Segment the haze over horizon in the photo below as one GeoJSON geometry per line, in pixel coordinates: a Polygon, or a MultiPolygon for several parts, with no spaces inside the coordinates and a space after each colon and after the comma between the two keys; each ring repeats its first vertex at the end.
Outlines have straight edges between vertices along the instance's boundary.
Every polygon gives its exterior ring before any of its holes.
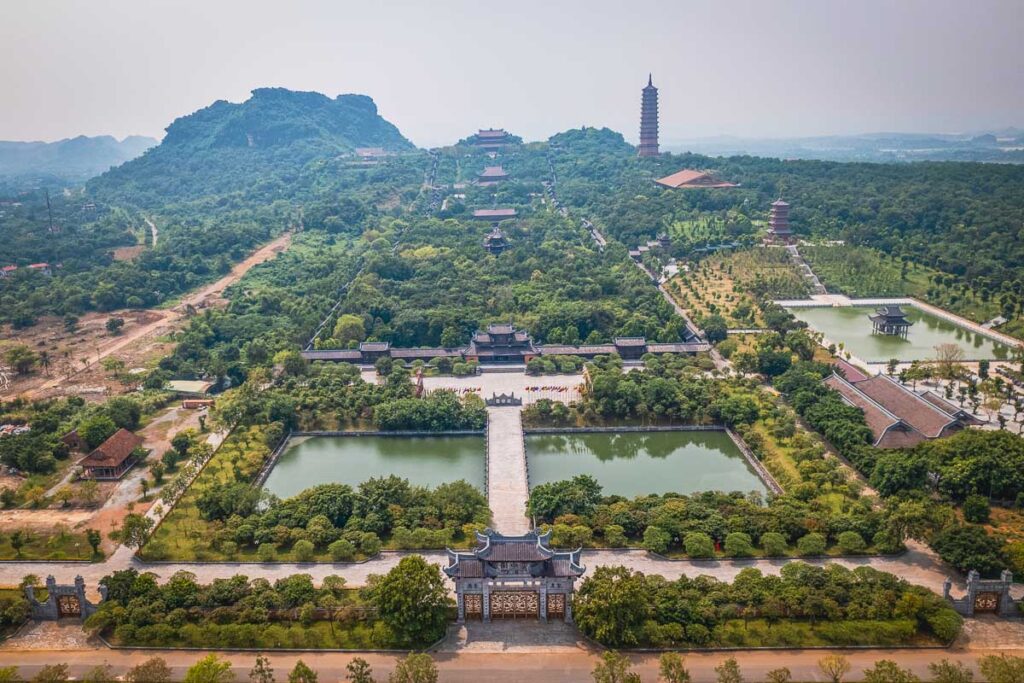
{"type": "Polygon", "coordinates": [[[970,5],[949,0],[869,1],[847,5],[800,0],[731,3],[641,2],[625,7],[613,2],[571,2],[552,7],[536,1],[486,7],[463,0],[434,3],[398,2],[379,7],[308,0],[289,4],[287,13],[271,2],[128,2],[124,0],[11,2],[0,27],[0,78],[7,86],[0,115],[0,140],[54,140],[78,135],[159,136],[171,121],[221,99],[243,102],[253,88],[276,86],[334,95],[352,92],[372,96],[382,114],[419,146],[447,145],[483,126],[504,127],[530,141],[579,125],[609,126],[636,142],[640,93],[650,71],[659,89],[663,143],[721,135],[776,138],[886,131],[963,132],[1021,126],[1024,107],[1024,51],[1017,37],[1024,22],[1024,3],[1013,0],[986,0],[970,5]]]}

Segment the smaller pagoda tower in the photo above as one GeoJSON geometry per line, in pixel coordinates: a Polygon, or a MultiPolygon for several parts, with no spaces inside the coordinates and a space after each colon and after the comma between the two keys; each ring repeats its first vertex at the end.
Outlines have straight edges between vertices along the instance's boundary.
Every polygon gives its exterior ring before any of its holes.
{"type": "Polygon", "coordinates": [[[771,204],[769,220],[769,233],[776,237],[785,239],[790,237],[792,233],[789,222],[789,216],[790,204],[779,198],[771,204]]]}
{"type": "Polygon", "coordinates": [[[484,248],[492,255],[497,256],[501,254],[508,246],[507,240],[502,230],[498,226],[494,226],[492,230],[485,236],[483,243],[484,248]]]}
{"type": "Polygon", "coordinates": [[[647,86],[643,88],[642,95],[640,137],[640,143],[638,153],[638,157],[655,157],[659,155],[658,129],[658,89],[653,85],[650,73],[647,86]]]}

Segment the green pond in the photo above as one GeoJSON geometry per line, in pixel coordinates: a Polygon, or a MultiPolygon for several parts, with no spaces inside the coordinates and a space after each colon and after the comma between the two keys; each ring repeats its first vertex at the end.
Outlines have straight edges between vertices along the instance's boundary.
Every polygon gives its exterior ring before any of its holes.
{"type": "Polygon", "coordinates": [[[317,436],[296,438],[280,456],[263,486],[281,498],[291,497],[305,489],[324,483],[343,483],[355,486],[371,478],[393,475],[409,480],[411,484],[431,487],[463,479],[481,490],[485,489],[484,464],[486,448],[483,436],[464,436],[394,437],[372,436],[317,436]]]}
{"type": "Polygon", "coordinates": [[[850,306],[846,307],[794,307],[787,309],[798,319],[807,323],[811,328],[824,334],[832,342],[845,344],[845,349],[862,360],[872,362],[885,362],[894,357],[902,362],[935,358],[935,346],[952,342],[963,348],[965,360],[1002,360],[1009,357],[1010,351],[1008,346],[912,306],[902,306],[912,324],[906,338],[872,333],[872,324],[868,317],[876,311],[877,306],[850,306]]]}
{"type": "Polygon", "coordinates": [[[710,431],[526,434],[526,444],[531,486],[554,481],[566,480],[580,474],[591,475],[600,483],[605,494],[632,497],[648,494],[676,493],[685,494],[703,491],[767,491],[762,481],[750,467],[735,444],[725,432],[710,431]]]}

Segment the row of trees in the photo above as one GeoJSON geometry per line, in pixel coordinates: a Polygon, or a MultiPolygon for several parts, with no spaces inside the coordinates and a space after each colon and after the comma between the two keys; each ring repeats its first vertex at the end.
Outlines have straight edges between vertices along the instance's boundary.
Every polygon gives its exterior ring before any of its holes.
{"type": "Polygon", "coordinates": [[[773,644],[796,646],[818,642],[835,645],[866,644],[893,645],[912,641],[920,633],[926,633],[946,644],[960,631],[961,618],[943,599],[924,588],[914,586],[895,576],[866,567],[851,570],[838,565],[814,566],[792,561],[783,566],[778,576],[764,575],[753,567],[742,570],[730,584],[705,576],[669,581],[658,575],[647,576],[624,567],[598,567],[584,580],[574,598],[574,616],[582,632],[609,647],[659,646],[707,646],[773,644]]]}
{"type": "Polygon", "coordinates": [[[366,587],[359,590],[347,589],[343,577],[327,576],[318,588],[307,574],[298,574],[271,581],[239,575],[199,585],[194,574],[179,571],[161,585],[152,573],[140,573],[133,569],[117,571],[100,581],[108,589],[108,597],[84,625],[91,631],[105,634],[124,644],[218,648],[230,647],[303,648],[318,647],[364,649],[375,647],[423,648],[443,635],[452,604],[438,569],[419,556],[407,556],[385,575],[370,576],[366,587]]]}

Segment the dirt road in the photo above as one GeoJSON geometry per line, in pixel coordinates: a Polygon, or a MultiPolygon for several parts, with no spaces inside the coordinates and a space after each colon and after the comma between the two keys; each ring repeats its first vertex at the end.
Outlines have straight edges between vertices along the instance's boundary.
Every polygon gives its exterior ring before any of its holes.
{"type": "MultiPolygon", "coordinates": [[[[473,683],[484,680],[494,683],[532,681],[539,683],[562,683],[591,681],[591,671],[598,658],[596,651],[579,650],[574,652],[540,653],[445,653],[433,655],[444,683],[473,683]]],[[[176,681],[183,679],[186,669],[208,653],[146,650],[128,651],[97,648],[92,650],[28,651],[0,650],[0,666],[18,665],[23,677],[31,676],[44,665],[60,662],[70,663],[72,675],[81,675],[94,666],[108,664],[119,674],[152,657],[162,657],[172,669],[176,681]]],[[[770,652],[743,651],[726,653],[696,653],[685,656],[694,683],[710,683],[717,679],[713,668],[730,656],[735,656],[747,681],[763,681],[766,671],[787,666],[797,681],[827,681],[816,664],[829,651],[815,650],[770,652]]],[[[936,650],[913,651],[876,649],[840,653],[850,661],[853,670],[844,680],[860,681],[864,670],[880,659],[892,659],[924,678],[929,675],[928,665],[943,658],[961,662],[977,671],[977,660],[986,654],[1022,654],[1019,650],[962,651],[936,650]]],[[[368,661],[377,680],[383,680],[394,668],[398,656],[378,653],[303,653],[267,654],[278,680],[282,680],[300,658],[319,674],[320,681],[345,680],[345,665],[357,655],[368,661]]],[[[658,681],[658,657],[652,654],[632,656],[633,668],[645,683],[658,681]]],[[[256,657],[256,652],[220,654],[231,663],[238,680],[246,679],[256,657]]]]}
{"type": "MultiPolygon", "coordinates": [[[[203,287],[184,297],[181,303],[172,310],[164,310],[154,309],[148,312],[156,319],[133,328],[99,349],[90,359],[94,364],[111,355],[123,350],[132,344],[141,340],[160,336],[187,317],[186,306],[201,307],[222,294],[224,290],[241,279],[254,266],[270,260],[289,246],[291,239],[291,233],[285,233],[256,251],[244,260],[235,265],[229,273],[217,281],[203,287]]],[[[55,376],[21,394],[29,398],[36,398],[54,388],[72,383],[78,372],[70,377],[55,376]]]]}

